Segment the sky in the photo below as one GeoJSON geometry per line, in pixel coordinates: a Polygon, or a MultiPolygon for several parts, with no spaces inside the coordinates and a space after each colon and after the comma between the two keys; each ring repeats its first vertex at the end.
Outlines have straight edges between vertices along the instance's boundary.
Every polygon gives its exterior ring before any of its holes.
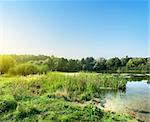
{"type": "Polygon", "coordinates": [[[55,55],[59,57],[74,58],[80,58],[89,56],[93,56],[94,58],[103,57],[107,58],[112,57],[125,57],[126,55],[134,57],[145,57],[150,56],[150,44],[148,40],[149,35],[148,33],[149,5],[148,0],[63,0],[59,0],[55,1],[51,0],[44,1],[28,0],[15,0],[17,1],[9,0],[5,0],[7,1],[0,0],[0,54],[34,54],[55,55]]]}

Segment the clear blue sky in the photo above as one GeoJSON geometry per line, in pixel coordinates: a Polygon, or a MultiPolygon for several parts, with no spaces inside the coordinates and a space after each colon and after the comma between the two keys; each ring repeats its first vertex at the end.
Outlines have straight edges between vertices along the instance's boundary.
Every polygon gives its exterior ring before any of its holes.
{"type": "Polygon", "coordinates": [[[0,1],[0,53],[37,54],[55,55],[70,58],[79,58],[83,57],[92,56],[96,58],[101,57],[115,57],[113,56],[123,57],[127,55],[135,57],[144,57],[148,56],[148,0],[95,0],[94,2],[89,0],[79,1],[80,0],[68,1],[63,1],[7,1],[0,1]]]}

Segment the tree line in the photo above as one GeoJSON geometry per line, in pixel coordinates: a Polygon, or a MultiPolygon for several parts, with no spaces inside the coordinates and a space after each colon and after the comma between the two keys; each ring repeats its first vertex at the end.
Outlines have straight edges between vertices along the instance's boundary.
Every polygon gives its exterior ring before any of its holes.
{"type": "Polygon", "coordinates": [[[150,58],[144,58],[136,57],[136,58],[125,56],[127,57],[121,58],[115,57],[107,59],[103,58],[94,59],[93,57],[88,57],[80,59],[82,60],[76,59],[59,58],[54,56],[37,55],[39,56],[31,55],[0,55],[0,74],[11,73],[9,74],[20,75],[38,74],[42,74],[45,73],[49,71],[53,71],[70,72],[77,72],[81,71],[94,72],[116,73],[149,73],[150,69],[150,58]]]}

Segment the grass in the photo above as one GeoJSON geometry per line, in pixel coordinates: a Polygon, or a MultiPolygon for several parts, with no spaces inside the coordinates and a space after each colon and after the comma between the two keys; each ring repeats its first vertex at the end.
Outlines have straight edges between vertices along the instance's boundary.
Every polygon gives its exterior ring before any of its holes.
{"type": "Polygon", "coordinates": [[[2,113],[1,116],[1,121],[20,121],[18,122],[25,121],[33,121],[31,122],[40,121],[100,121],[104,122],[120,121],[125,121],[134,120],[133,118],[126,115],[123,115],[121,116],[117,114],[110,112],[104,112],[92,104],[87,105],[82,107],[77,105],[75,105],[70,102],[65,102],[63,99],[49,98],[45,96],[43,96],[36,99],[32,99],[31,101],[24,101],[18,102],[18,104],[16,108],[7,109],[7,111],[2,113]]]}
{"type": "Polygon", "coordinates": [[[114,90],[120,89],[125,86],[126,83],[123,78],[119,76],[117,77],[108,74],[86,73],[81,73],[77,74],[69,75],[63,73],[55,72],[51,72],[46,75],[34,75],[23,77],[25,76],[0,76],[0,121],[33,121],[31,122],[38,121],[107,121],[123,121],[136,120],[130,116],[124,115],[119,115],[115,113],[109,112],[105,112],[97,107],[94,103],[90,102],[89,104],[83,104],[86,102],[91,100],[95,98],[101,98],[101,89],[116,89],[114,90]]]}

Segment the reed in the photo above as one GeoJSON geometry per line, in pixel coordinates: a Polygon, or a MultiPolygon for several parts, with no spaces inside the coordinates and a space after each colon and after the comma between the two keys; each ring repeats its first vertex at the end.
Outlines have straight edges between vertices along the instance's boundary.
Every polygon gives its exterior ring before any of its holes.
{"type": "MultiPolygon", "coordinates": [[[[108,113],[108,114],[98,108],[91,103],[87,105],[83,102],[90,101],[96,97],[100,99],[101,95],[101,90],[106,89],[113,89],[117,90],[120,86],[120,84],[125,85],[126,83],[123,78],[119,76],[117,77],[109,74],[87,73],[82,72],[80,73],[72,74],[56,72],[50,72],[50,73],[43,75],[16,76],[14,77],[9,76],[5,77],[6,76],[0,76],[0,116],[0,121],[35,121],[33,120],[47,121],[51,120],[56,121],[72,121],[76,120],[81,121],[95,121],[102,120],[102,121],[110,119],[112,115],[108,113]]],[[[117,116],[114,118],[116,121],[122,117],[117,116]]],[[[129,120],[131,119],[133,118],[129,118],[129,120]]]]}

